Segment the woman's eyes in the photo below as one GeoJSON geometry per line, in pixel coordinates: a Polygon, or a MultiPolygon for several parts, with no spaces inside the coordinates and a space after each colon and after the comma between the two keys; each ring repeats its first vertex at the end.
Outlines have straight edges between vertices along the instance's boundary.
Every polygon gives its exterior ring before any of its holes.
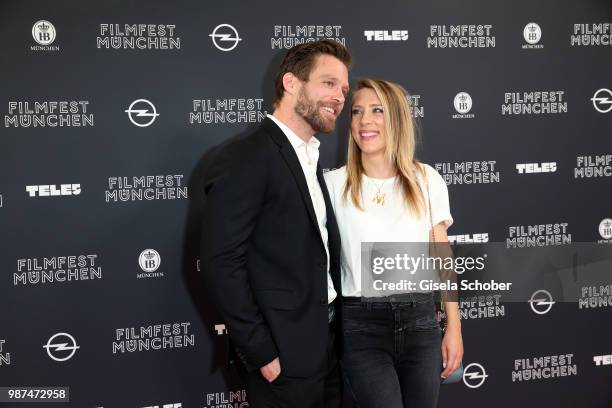
{"type": "MultiPolygon", "coordinates": [[[[384,112],[382,107],[375,107],[371,109],[373,113],[381,114],[384,112]]],[[[355,108],[351,110],[351,114],[354,115],[358,115],[363,113],[363,110],[361,109],[355,108]]]]}

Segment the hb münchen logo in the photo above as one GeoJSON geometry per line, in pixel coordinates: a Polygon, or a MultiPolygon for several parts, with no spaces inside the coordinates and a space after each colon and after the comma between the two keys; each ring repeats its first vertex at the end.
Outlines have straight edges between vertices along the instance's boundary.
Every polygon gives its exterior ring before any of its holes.
{"type": "Polygon", "coordinates": [[[53,43],[56,37],[56,32],[55,28],[51,22],[45,20],[41,20],[36,22],[33,26],[32,31],[32,35],[34,39],[38,44],[43,45],[49,45],[53,43]]]}
{"type": "Polygon", "coordinates": [[[159,253],[153,249],[147,249],[142,251],[140,255],[138,260],[140,268],[145,272],[152,272],[156,271],[159,267],[161,262],[161,258],[159,253]]]}
{"type": "Polygon", "coordinates": [[[461,114],[466,114],[471,110],[472,106],[472,98],[468,93],[464,92],[460,92],[455,96],[454,101],[454,106],[457,112],[461,114]]]}

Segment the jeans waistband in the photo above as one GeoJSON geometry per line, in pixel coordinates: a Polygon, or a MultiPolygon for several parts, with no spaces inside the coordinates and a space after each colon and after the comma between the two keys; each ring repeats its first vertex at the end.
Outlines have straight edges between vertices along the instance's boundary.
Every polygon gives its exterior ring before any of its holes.
{"type": "Polygon", "coordinates": [[[357,304],[370,305],[370,307],[379,308],[389,308],[403,305],[406,306],[416,306],[417,303],[426,303],[434,300],[434,296],[433,292],[425,292],[423,293],[420,292],[416,293],[406,293],[383,297],[370,298],[362,297],[349,297],[343,296],[341,299],[343,304],[357,304]]]}

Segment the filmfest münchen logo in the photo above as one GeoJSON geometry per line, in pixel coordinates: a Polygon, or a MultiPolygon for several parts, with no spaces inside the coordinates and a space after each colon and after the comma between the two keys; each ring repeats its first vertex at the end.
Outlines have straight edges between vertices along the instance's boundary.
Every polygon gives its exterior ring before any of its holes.
{"type": "Polygon", "coordinates": [[[501,295],[497,294],[495,295],[477,296],[466,298],[462,298],[460,304],[460,316],[461,320],[490,318],[501,317],[505,317],[505,307],[502,303],[501,295]]]}
{"type": "Polygon", "coordinates": [[[529,301],[530,306],[533,312],[540,315],[546,314],[550,311],[552,307],[555,303],[551,294],[546,290],[542,289],[537,291],[533,293],[529,301]]]}
{"type": "Polygon", "coordinates": [[[206,404],[201,408],[216,408],[223,407],[242,408],[249,407],[246,390],[241,389],[239,390],[231,390],[228,392],[222,392],[212,393],[206,394],[206,404]]]}
{"type": "Polygon", "coordinates": [[[236,29],[232,25],[228,24],[220,24],[214,28],[211,34],[209,34],[215,47],[220,50],[226,52],[231,51],[236,48],[239,42],[242,41],[236,29]]]}
{"type": "Polygon", "coordinates": [[[275,25],[273,29],[275,34],[271,38],[271,49],[289,49],[299,44],[316,41],[324,39],[332,40],[340,43],[346,46],[346,39],[343,35],[342,30],[342,26],[338,25],[275,25]]]}
{"type": "Polygon", "coordinates": [[[577,156],[576,161],[576,166],[574,169],[574,179],[583,178],[589,178],[612,177],[612,154],[599,154],[597,155],[577,156]]]}
{"type": "Polygon", "coordinates": [[[191,322],[174,322],[172,323],[156,324],[144,326],[117,328],[115,332],[115,338],[112,345],[112,350],[113,354],[119,354],[152,351],[190,347],[195,347],[195,336],[191,331],[191,322]]]}
{"type": "Polygon", "coordinates": [[[4,365],[8,365],[7,366],[11,364],[11,355],[4,348],[6,341],[2,339],[0,339],[0,367],[4,365]]]}
{"type": "Polygon", "coordinates": [[[192,111],[188,112],[189,125],[199,125],[222,124],[256,123],[262,121],[266,118],[267,112],[264,108],[264,102],[263,98],[211,98],[207,99],[194,99],[192,103],[192,111]]]}
{"type": "Polygon", "coordinates": [[[591,100],[595,109],[601,113],[607,113],[612,111],[612,91],[606,88],[602,88],[597,90],[591,100]]]}
{"type": "Polygon", "coordinates": [[[53,24],[46,20],[40,20],[33,24],[32,30],[32,34],[33,38],[38,45],[34,45],[30,47],[31,50],[36,51],[58,51],[60,47],[56,46],[51,46],[56,38],[56,30],[53,24]]]}
{"type": "Polygon", "coordinates": [[[424,116],[424,106],[420,103],[421,95],[419,94],[412,94],[408,96],[408,97],[409,106],[411,113],[414,118],[423,118],[424,116]]]}
{"type": "Polygon", "coordinates": [[[492,33],[493,25],[487,24],[464,24],[462,25],[430,25],[430,31],[427,40],[427,47],[444,49],[449,48],[484,48],[495,47],[495,37],[492,33]]]}
{"type": "Polygon", "coordinates": [[[8,114],[4,117],[5,127],[78,127],[94,126],[94,114],[88,111],[90,101],[76,101],[8,101],[8,114]]]}
{"type": "Polygon", "coordinates": [[[568,103],[566,99],[565,91],[561,90],[552,90],[550,91],[530,91],[508,92],[504,92],[504,102],[501,106],[501,115],[523,115],[558,114],[568,113],[568,103]]]}
{"type": "Polygon", "coordinates": [[[63,362],[71,359],[79,348],[74,337],[67,333],[55,333],[42,348],[45,348],[50,358],[59,362],[63,362]]]}
{"type": "MultiPolygon", "coordinates": [[[[581,296],[578,300],[578,308],[583,309],[608,307],[612,307],[612,283],[607,285],[583,286],[581,289],[581,296]]],[[[602,241],[605,242],[612,242],[612,241],[602,241]]]]}
{"type": "Polygon", "coordinates": [[[481,161],[451,162],[439,163],[435,163],[434,167],[440,174],[447,185],[468,184],[479,184],[500,183],[500,173],[497,169],[497,165],[496,160],[483,160],[481,161]]]}
{"type": "Polygon", "coordinates": [[[466,386],[473,389],[478,388],[482,385],[488,376],[484,368],[481,364],[477,363],[472,363],[467,365],[464,369],[463,376],[463,381],[466,386]]]}
{"type": "Polygon", "coordinates": [[[188,186],[185,186],[183,181],[184,175],[180,174],[156,175],[136,176],[126,177],[128,176],[109,177],[108,182],[108,190],[105,191],[105,197],[106,203],[113,202],[127,202],[142,201],[163,200],[188,199],[188,186]]]}
{"type": "Polygon", "coordinates": [[[607,22],[605,23],[579,23],[573,24],[573,31],[570,37],[570,43],[572,47],[577,46],[610,46],[612,43],[612,23],[607,22]]]}
{"type": "Polygon", "coordinates": [[[552,223],[531,225],[510,226],[508,229],[508,236],[506,239],[507,248],[522,248],[550,246],[570,245],[572,241],[572,235],[570,232],[569,223],[565,222],[552,223]]]}
{"type": "Polygon", "coordinates": [[[106,23],[100,24],[99,35],[96,39],[96,44],[98,49],[110,49],[149,50],[178,50],[181,46],[181,38],[176,35],[176,25],[172,24],[111,24],[106,23]]]}
{"type": "Polygon", "coordinates": [[[566,354],[539,356],[535,357],[515,359],[514,364],[514,369],[512,372],[512,382],[523,382],[535,380],[547,380],[561,377],[574,376],[578,374],[577,366],[575,357],[573,353],[566,354]]]}
{"type": "Polygon", "coordinates": [[[147,127],[151,125],[156,119],[159,115],[154,105],[149,101],[145,99],[137,99],[131,103],[129,107],[125,112],[127,113],[130,120],[133,124],[139,127],[147,127]]]}
{"type": "Polygon", "coordinates": [[[69,282],[102,279],[102,268],[98,254],[83,254],[81,255],[60,256],[37,258],[25,258],[17,259],[17,272],[13,274],[13,282],[14,286],[39,285],[56,283],[64,287],[69,282]]]}

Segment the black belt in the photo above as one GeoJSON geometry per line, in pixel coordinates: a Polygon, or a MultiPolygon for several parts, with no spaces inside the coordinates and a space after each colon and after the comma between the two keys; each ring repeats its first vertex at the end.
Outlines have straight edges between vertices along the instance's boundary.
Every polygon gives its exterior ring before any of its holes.
{"type": "Polygon", "coordinates": [[[415,292],[413,293],[402,293],[385,297],[374,298],[356,297],[347,297],[343,296],[341,299],[342,303],[353,304],[368,304],[380,306],[382,305],[401,304],[408,303],[413,304],[426,302],[435,298],[432,292],[415,292]]]}

